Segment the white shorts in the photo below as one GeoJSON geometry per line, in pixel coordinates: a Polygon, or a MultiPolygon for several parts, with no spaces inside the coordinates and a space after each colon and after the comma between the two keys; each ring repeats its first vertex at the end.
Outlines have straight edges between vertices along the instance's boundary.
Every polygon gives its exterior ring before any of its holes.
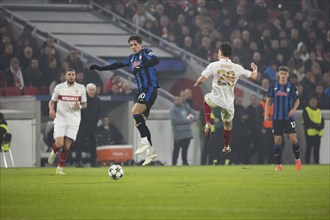
{"type": "Polygon", "coordinates": [[[230,106],[222,106],[219,102],[218,104],[216,100],[212,95],[212,93],[209,93],[205,95],[204,99],[209,106],[213,108],[219,106],[221,109],[221,115],[222,121],[227,122],[229,122],[233,120],[234,116],[234,105],[230,106]]]}
{"type": "Polygon", "coordinates": [[[71,138],[74,142],[76,139],[76,138],[79,128],[79,126],[75,125],[68,125],[57,123],[55,123],[54,126],[54,135],[53,133],[54,139],[58,137],[66,137],[71,138]]]}

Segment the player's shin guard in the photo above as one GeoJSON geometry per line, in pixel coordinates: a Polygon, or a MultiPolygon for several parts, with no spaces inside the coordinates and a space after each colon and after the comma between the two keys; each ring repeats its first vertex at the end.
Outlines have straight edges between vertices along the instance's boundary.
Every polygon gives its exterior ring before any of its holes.
{"type": "Polygon", "coordinates": [[[278,165],[281,164],[281,145],[279,145],[275,144],[274,147],[274,152],[275,160],[278,165]]]}
{"type": "Polygon", "coordinates": [[[58,167],[63,167],[69,154],[70,150],[65,150],[63,149],[60,153],[58,163],[58,167]]]}
{"type": "Polygon", "coordinates": [[[148,132],[150,135],[150,132],[145,123],[145,121],[142,115],[140,114],[134,114],[133,116],[136,122],[137,128],[139,131],[142,138],[148,136],[148,132]]]}
{"type": "Polygon", "coordinates": [[[300,157],[300,147],[298,143],[294,144],[292,146],[293,151],[295,155],[295,159],[299,159],[300,157]]]}
{"type": "Polygon", "coordinates": [[[205,100],[203,104],[204,114],[206,124],[209,124],[210,122],[211,113],[212,109],[206,102],[205,100]]]}

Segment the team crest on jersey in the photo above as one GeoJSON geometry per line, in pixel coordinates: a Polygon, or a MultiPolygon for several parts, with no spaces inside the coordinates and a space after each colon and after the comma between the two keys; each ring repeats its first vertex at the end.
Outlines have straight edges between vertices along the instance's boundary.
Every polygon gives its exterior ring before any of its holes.
{"type": "Polygon", "coordinates": [[[287,93],[289,93],[290,89],[291,88],[287,88],[287,93]]]}

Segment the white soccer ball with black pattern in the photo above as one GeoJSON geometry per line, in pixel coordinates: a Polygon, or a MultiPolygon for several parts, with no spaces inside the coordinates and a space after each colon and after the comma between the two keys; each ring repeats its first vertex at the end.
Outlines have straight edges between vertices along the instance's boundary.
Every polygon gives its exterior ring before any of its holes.
{"type": "Polygon", "coordinates": [[[109,177],[110,177],[115,180],[118,180],[122,178],[124,174],[124,170],[123,170],[122,166],[115,164],[114,164],[109,167],[108,172],[109,177]]]}

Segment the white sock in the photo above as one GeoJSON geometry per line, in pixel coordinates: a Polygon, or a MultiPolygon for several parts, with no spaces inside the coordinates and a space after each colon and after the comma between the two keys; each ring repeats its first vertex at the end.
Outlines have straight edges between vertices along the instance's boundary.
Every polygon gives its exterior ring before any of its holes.
{"type": "Polygon", "coordinates": [[[147,151],[147,155],[152,154],[155,152],[153,146],[152,146],[148,149],[147,149],[146,153],[147,151]]]}

